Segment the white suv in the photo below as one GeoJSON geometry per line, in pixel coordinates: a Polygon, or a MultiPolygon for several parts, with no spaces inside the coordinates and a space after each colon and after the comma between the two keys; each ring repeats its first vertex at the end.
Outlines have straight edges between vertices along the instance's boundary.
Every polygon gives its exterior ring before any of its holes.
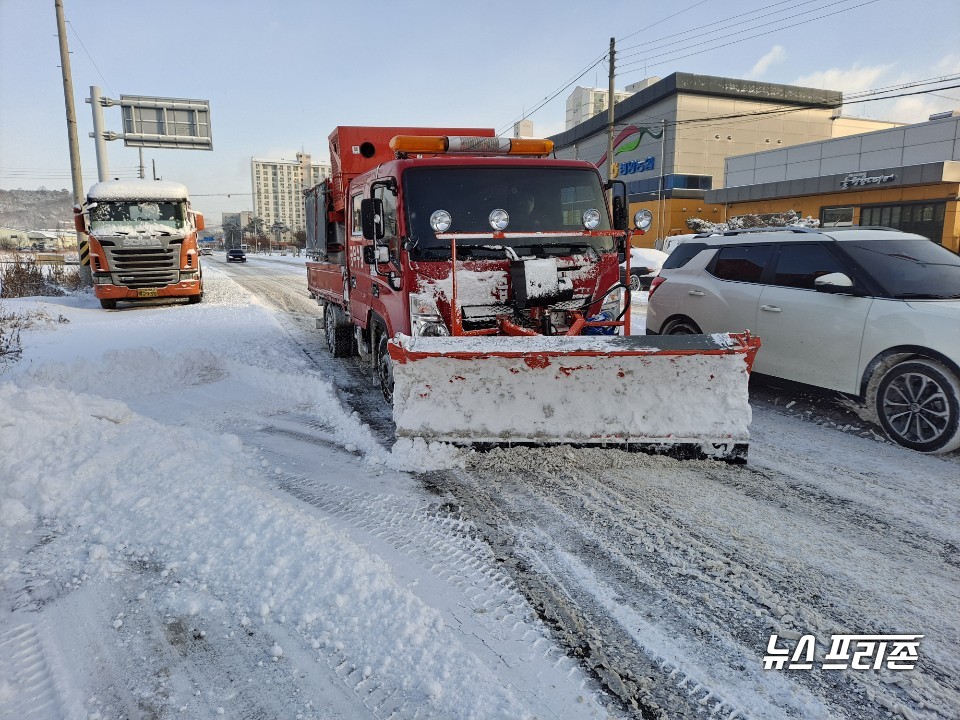
{"type": "Polygon", "coordinates": [[[647,334],[692,334],[750,330],[762,340],[754,367],[756,372],[855,395],[864,400],[892,441],[922,452],[946,452],[960,448],[960,256],[922,236],[881,228],[813,230],[805,228],[767,228],[695,236],[675,248],[651,285],[647,317],[647,334]]]}

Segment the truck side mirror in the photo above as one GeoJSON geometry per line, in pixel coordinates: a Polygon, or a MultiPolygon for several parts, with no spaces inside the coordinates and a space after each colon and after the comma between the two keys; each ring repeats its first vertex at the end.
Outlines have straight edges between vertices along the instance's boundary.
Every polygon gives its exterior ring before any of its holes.
{"type": "Polygon", "coordinates": [[[195,224],[197,232],[204,230],[205,226],[203,213],[199,212],[195,212],[195,224]]]}
{"type": "Polygon", "coordinates": [[[86,224],[84,215],[82,209],[78,206],[74,206],[74,223],[76,231],[86,233],[86,224]]]}
{"type": "Polygon", "coordinates": [[[361,199],[361,228],[364,239],[376,241],[382,239],[385,235],[383,217],[383,204],[381,199],[375,198],[361,199]]]}
{"type": "Polygon", "coordinates": [[[613,225],[615,230],[628,230],[628,223],[626,203],[624,197],[614,196],[613,199],[613,225]]]}

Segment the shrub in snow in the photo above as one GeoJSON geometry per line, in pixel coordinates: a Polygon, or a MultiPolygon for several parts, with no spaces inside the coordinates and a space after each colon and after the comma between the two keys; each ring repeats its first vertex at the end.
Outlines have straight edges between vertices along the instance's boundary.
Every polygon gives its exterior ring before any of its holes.
{"type": "Polygon", "coordinates": [[[795,211],[791,210],[784,213],[762,214],[750,214],[731,217],[724,223],[715,223],[696,217],[691,217],[686,220],[687,227],[695,232],[714,232],[718,233],[730,230],[744,229],[758,227],[784,227],[788,226],[819,227],[820,221],[811,216],[801,217],[795,211]]]}

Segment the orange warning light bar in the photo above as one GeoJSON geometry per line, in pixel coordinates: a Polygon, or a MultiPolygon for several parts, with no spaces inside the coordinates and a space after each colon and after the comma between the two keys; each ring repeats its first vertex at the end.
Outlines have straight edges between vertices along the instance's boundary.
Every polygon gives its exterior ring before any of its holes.
{"type": "Polygon", "coordinates": [[[391,139],[389,146],[394,152],[405,154],[478,154],[546,156],[553,152],[554,142],[547,139],[458,136],[418,136],[398,135],[391,139]]]}

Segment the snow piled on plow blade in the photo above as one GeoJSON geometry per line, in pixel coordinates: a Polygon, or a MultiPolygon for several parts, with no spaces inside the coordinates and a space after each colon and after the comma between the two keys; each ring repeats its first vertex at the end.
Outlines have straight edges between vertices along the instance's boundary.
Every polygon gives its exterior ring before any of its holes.
{"type": "Polygon", "coordinates": [[[611,445],[632,449],[649,449],[685,457],[716,457],[745,460],[752,412],[748,400],[749,371],[760,340],[741,334],[705,336],[559,337],[411,337],[399,335],[389,343],[394,375],[394,416],[397,438],[418,438],[464,445],[542,444],[611,445]]]}

